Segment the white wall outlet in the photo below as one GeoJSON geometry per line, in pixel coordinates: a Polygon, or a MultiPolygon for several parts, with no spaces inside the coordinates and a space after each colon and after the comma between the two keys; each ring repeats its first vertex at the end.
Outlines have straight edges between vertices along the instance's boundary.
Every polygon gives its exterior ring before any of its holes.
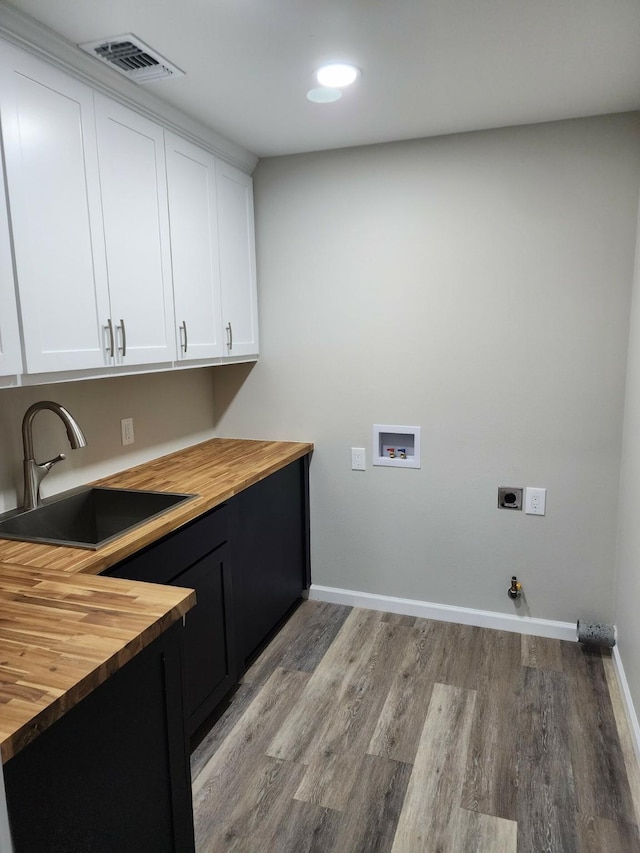
{"type": "Polygon", "coordinates": [[[352,456],[352,470],[366,470],[365,448],[351,448],[352,456]]]}
{"type": "Polygon", "coordinates": [[[133,418],[121,419],[121,438],[123,446],[134,444],[134,433],[133,418]]]}
{"type": "Polygon", "coordinates": [[[525,514],[542,515],[546,515],[546,488],[527,487],[525,491],[525,514]]]}

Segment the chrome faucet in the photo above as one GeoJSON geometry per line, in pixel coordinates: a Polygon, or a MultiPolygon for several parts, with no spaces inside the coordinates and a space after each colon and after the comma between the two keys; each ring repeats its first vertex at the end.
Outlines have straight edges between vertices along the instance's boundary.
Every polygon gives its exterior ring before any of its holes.
{"type": "Polygon", "coordinates": [[[71,414],[60,404],[50,401],[39,401],[30,406],[24,416],[22,424],[22,433],[24,453],[23,468],[24,477],[23,510],[33,509],[41,504],[40,487],[41,482],[55,464],[66,458],[64,454],[60,454],[53,459],[43,463],[37,463],[34,458],[33,439],[33,421],[37,413],[43,410],[49,410],[57,414],[64,423],[71,448],[78,449],[86,446],[87,442],[83,432],[71,414]]]}

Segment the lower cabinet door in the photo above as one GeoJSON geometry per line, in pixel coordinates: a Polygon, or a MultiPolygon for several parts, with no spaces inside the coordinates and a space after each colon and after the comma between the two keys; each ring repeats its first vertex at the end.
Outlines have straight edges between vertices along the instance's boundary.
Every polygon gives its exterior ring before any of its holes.
{"type": "Polygon", "coordinates": [[[191,588],[196,591],[197,605],[186,615],[185,628],[186,656],[186,683],[190,734],[200,725],[234,684],[236,678],[231,651],[232,639],[227,615],[230,611],[230,579],[228,545],[225,543],[199,560],[171,581],[174,586],[191,588]]]}
{"type": "Polygon", "coordinates": [[[107,571],[110,576],[194,589],[196,593],[196,604],[185,616],[185,673],[187,700],[187,722],[190,736],[200,726],[234,685],[237,679],[237,670],[234,637],[230,555],[227,528],[227,507],[222,505],[107,571]]]}
{"type": "Polygon", "coordinates": [[[4,765],[7,803],[15,853],[193,853],[194,839],[188,749],[184,720],[182,679],[183,627],[178,621],[4,765]]]}
{"type": "Polygon", "coordinates": [[[308,588],[308,457],[290,464],[241,492],[233,498],[235,530],[232,538],[234,573],[234,602],[236,641],[239,674],[243,671],[276,626],[300,599],[304,589],[308,588]]]}

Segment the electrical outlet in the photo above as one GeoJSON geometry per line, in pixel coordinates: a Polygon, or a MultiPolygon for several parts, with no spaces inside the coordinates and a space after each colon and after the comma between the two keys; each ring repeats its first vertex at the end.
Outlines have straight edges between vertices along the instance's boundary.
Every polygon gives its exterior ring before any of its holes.
{"type": "Polygon", "coordinates": [[[541,488],[527,487],[525,493],[525,514],[544,515],[546,514],[546,488],[541,488]]]}
{"type": "Polygon", "coordinates": [[[365,456],[365,448],[352,448],[352,470],[360,470],[364,471],[366,469],[365,456]]]}
{"type": "Polygon", "coordinates": [[[134,444],[134,433],[133,418],[121,419],[121,440],[123,446],[134,444]]]}

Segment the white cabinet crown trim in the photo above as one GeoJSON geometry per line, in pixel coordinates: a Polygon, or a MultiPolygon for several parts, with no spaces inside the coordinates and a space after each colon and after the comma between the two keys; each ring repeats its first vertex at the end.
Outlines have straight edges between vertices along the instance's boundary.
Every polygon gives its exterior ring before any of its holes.
{"type": "Polygon", "coordinates": [[[4,39],[73,75],[95,89],[117,100],[212,153],[249,174],[253,172],[258,161],[257,156],[221,134],[201,124],[184,113],[90,57],[57,33],[3,0],[0,0],[0,36],[4,39]]]}

